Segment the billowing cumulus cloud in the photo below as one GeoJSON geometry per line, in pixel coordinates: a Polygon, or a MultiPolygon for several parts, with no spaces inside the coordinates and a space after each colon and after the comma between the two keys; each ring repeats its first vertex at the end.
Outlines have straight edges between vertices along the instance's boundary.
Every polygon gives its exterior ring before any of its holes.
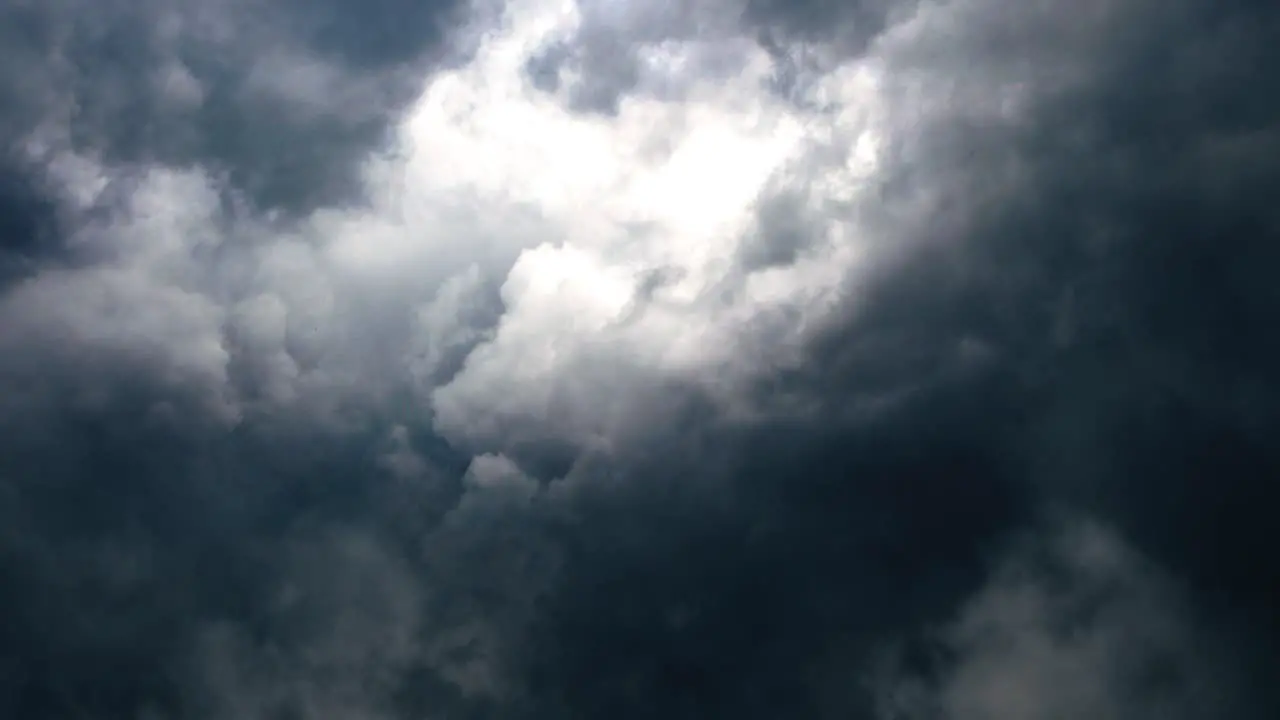
{"type": "Polygon", "coordinates": [[[0,386],[0,713],[14,717],[205,719],[684,717],[1044,718],[1271,717],[1280,567],[1266,551],[1278,469],[1274,282],[1280,107],[1268,91],[1280,41],[1280,13],[1263,3],[1187,0],[639,3],[628,0],[304,4],[30,3],[0,2],[0,386]]]}

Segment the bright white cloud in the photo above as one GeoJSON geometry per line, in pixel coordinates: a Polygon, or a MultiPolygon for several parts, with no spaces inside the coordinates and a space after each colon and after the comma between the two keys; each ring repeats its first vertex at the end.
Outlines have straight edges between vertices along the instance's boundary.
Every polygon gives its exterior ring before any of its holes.
{"type": "Polygon", "coordinates": [[[150,360],[199,375],[213,397],[237,397],[238,411],[300,406],[324,416],[353,401],[376,405],[409,384],[444,436],[499,452],[512,438],[533,432],[576,443],[608,436],[623,419],[630,397],[666,379],[715,378],[718,388],[779,361],[832,306],[866,244],[854,210],[876,168],[878,145],[878,75],[872,60],[851,63],[816,85],[817,110],[803,110],[766,91],[771,58],[752,42],[714,37],[665,43],[647,52],[645,63],[668,77],[682,76],[678,93],[635,93],[611,116],[576,113],[560,97],[532,87],[524,66],[546,43],[571,37],[581,20],[574,3],[557,0],[517,0],[468,64],[433,76],[402,122],[395,151],[369,158],[365,176],[373,200],[364,208],[322,209],[294,224],[228,212],[214,177],[201,170],[145,169],[129,184],[118,170],[73,153],[51,152],[54,174],[86,208],[114,192],[128,199],[76,236],[104,266],[35,278],[36,288],[58,282],[60,297],[81,297],[114,272],[123,324],[82,317],[70,332],[77,342],[95,344],[133,332],[160,346],[150,360]],[[757,230],[757,201],[781,188],[801,188],[805,211],[819,218],[816,240],[788,264],[756,269],[743,267],[742,252],[757,230]],[[738,73],[699,78],[697,57],[734,56],[738,73]],[[501,313],[483,313],[487,289],[501,297],[501,313]]]}
{"type": "MultiPolygon", "coordinates": [[[[531,422],[583,422],[568,434],[606,432],[609,398],[624,395],[643,373],[706,371],[741,362],[740,346],[765,325],[754,322],[769,311],[789,304],[820,311],[822,296],[839,286],[857,256],[857,233],[834,223],[818,252],[795,263],[742,278],[738,255],[754,224],[757,199],[790,168],[810,163],[813,154],[843,143],[848,148],[815,188],[814,204],[855,200],[859,185],[875,167],[874,74],[864,67],[832,76],[820,89],[835,114],[804,113],[764,89],[771,63],[761,48],[730,42],[743,59],[741,74],[726,80],[688,82],[682,97],[636,95],[625,99],[614,117],[570,112],[563,100],[532,87],[522,73],[526,61],[549,39],[570,35],[578,19],[572,11],[553,3],[526,2],[513,5],[504,27],[468,67],[441,77],[429,87],[403,128],[411,153],[402,176],[409,187],[396,203],[426,208],[442,197],[469,197],[498,216],[513,217],[512,207],[529,209],[552,229],[553,238],[523,251],[502,288],[507,312],[493,337],[471,356],[462,374],[433,395],[438,417],[448,433],[467,438],[466,425],[493,425],[495,415],[521,415],[531,422]],[[553,417],[558,385],[592,383],[594,375],[601,386],[583,392],[582,402],[601,408],[598,414],[575,407],[576,421],[553,417]],[[586,368],[603,364],[624,372],[591,372],[586,368]]],[[[703,42],[693,40],[663,47],[668,72],[703,42]]],[[[398,251],[412,253],[413,244],[397,246],[398,251]]]]}

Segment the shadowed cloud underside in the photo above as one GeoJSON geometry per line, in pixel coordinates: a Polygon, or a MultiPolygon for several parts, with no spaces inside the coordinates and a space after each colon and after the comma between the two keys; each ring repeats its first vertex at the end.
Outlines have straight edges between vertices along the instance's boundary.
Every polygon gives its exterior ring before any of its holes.
{"type": "Polygon", "coordinates": [[[865,718],[872,720],[1274,718],[1280,563],[1268,550],[1280,471],[1279,286],[1280,100],[1270,91],[1280,59],[1280,10],[1260,1],[878,0],[867,2],[540,0],[283,4],[0,0],[0,565],[0,716],[110,720],[294,720],[436,718],[865,718]]]}

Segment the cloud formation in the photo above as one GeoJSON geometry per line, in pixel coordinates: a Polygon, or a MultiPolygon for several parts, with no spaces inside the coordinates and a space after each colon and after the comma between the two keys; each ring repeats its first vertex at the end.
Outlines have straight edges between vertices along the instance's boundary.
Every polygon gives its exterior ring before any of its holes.
{"type": "Polygon", "coordinates": [[[143,4],[3,1],[0,12],[0,434],[0,714],[10,717],[205,719],[680,717],[1049,718],[1272,717],[1280,564],[1265,553],[1277,469],[1274,317],[1280,106],[1268,91],[1280,42],[1280,12],[1261,2],[752,2],[646,4],[619,0],[426,3],[143,4]],[[1066,508],[1066,529],[1042,521],[1047,508],[1066,508]]]}
{"type": "Polygon", "coordinates": [[[1212,640],[1198,636],[1195,624],[1181,604],[1176,587],[1112,534],[1097,525],[1075,521],[1015,550],[999,564],[989,582],[963,605],[958,617],[931,639],[931,670],[895,674],[895,666],[906,665],[904,650],[887,654],[880,674],[872,677],[881,718],[1046,718],[1068,716],[1120,718],[1237,716],[1239,697],[1231,693],[1230,662],[1218,656],[1212,640]]]}

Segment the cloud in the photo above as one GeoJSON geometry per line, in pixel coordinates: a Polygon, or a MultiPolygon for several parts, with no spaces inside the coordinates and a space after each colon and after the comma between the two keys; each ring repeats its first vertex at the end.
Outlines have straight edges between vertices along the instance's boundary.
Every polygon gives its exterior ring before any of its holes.
{"type": "Polygon", "coordinates": [[[1216,656],[1215,642],[1188,615],[1174,584],[1108,531],[1094,524],[1077,520],[1025,542],[998,565],[987,584],[963,604],[956,618],[925,644],[931,651],[917,651],[931,668],[926,672],[909,670],[904,650],[888,653],[879,677],[873,681],[881,718],[1043,718],[1080,715],[1103,718],[1237,716],[1239,698],[1231,687],[1230,663],[1216,656]]]}
{"type": "Polygon", "coordinates": [[[378,2],[358,9],[340,2],[318,6],[287,3],[265,9],[234,0],[202,4],[199,8],[158,0],[139,3],[86,3],[73,0],[34,4],[16,0],[4,3],[5,68],[0,87],[6,110],[0,124],[9,144],[50,146],[103,157],[112,162],[200,166],[225,178],[261,208],[299,211],[323,203],[350,201],[359,188],[358,165],[369,152],[377,150],[398,113],[412,98],[423,74],[467,51],[463,33],[450,32],[466,22],[461,4],[378,2]]]}
{"type": "Polygon", "coordinates": [[[503,4],[294,7],[6,3],[0,93],[11,150],[0,170],[0,272],[0,598],[1,711],[13,716],[163,717],[873,717],[876,700],[855,682],[880,647],[945,624],[942,665],[893,667],[882,688],[916,692],[914,711],[1037,717],[1059,710],[1141,717],[1169,698],[1199,698],[1204,637],[1237,672],[1228,717],[1269,717],[1277,567],[1264,553],[1275,458],[1271,268],[1276,110],[1267,85],[1278,18],[1266,3],[1002,2],[642,4],[516,0],[503,4]],[[1056,504],[1099,519],[1127,539],[1075,526],[986,573],[990,554],[1056,504]],[[1154,655],[1177,668],[1152,697],[1137,692],[1154,655]]]}

